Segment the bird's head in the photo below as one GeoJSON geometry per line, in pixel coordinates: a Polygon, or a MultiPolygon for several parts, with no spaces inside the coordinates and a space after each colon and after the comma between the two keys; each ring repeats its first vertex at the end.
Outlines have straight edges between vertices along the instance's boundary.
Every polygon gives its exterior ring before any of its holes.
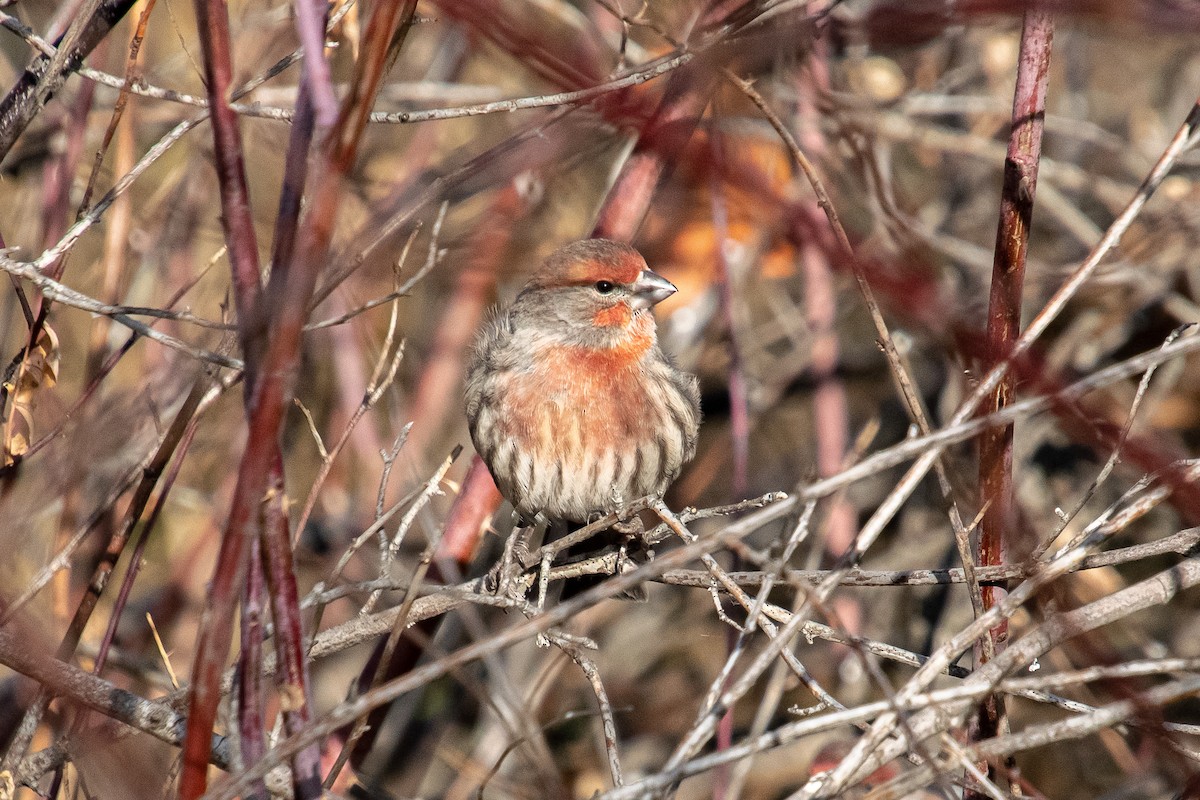
{"type": "Polygon", "coordinates": [[[593,239],[569,243],[552,253],[518,296],[517,306],[540,317],[539,321],[565,331],[577,344],[593,347],[613,347],[632,335],[649,336],[653,342],[654,326],[648,309],[676,292],[675,286],[649,268],[641,255],[629,245],[604,239],[593,239]]]}

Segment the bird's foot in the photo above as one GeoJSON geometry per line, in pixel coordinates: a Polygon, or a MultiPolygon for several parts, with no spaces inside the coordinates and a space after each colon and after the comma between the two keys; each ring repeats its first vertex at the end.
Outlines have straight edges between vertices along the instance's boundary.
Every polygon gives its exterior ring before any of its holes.
{"type": "Polygon", "coordinates": [[[645,532],[645,527],[639,515],[634,515],[627,519],[618,519],[612,526],[612,530],[624,535],[628,539],[640,538],[645,532]]]}
{"type": "Polygon", "coordinates": [[[494,592],[498,597],[523,598],[527,586],[523,586],[520,579],[524,571],[523,563],[529,557],[530,539],[535,531],[535,526],[516,527],[506,542],[501,560],[488,572],[484,579],[485,588],[494,592]]]}

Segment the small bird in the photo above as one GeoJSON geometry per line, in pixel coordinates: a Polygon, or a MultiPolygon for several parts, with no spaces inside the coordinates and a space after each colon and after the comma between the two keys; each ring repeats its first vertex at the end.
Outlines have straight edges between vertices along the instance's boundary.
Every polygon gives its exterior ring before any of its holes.
{"type": "Polygon", "coordinates": [[[677,291],[673,284],[651,270],[636,249],[614,241],[595,239],[572,242],[553,252],[508,308],[496,314],[479,334],[469,360],[465,394],[467,419],[474,444],[502,493],[524,519],[585,523],[645,495],[661,496],[693,456],[701,414],[697,378],[679,369],[660,349],[651,308],[677,291]]]}

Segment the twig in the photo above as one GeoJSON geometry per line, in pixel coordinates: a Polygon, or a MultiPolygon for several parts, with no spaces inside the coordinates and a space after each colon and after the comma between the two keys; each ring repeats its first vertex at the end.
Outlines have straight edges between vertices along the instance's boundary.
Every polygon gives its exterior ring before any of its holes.
{"type": "Polygon", "coordinates": [[[20,78],[0,103],[0,162],[6,156],[18,138],[54,92],[60,88],[70,74],[122,18],[133,4],[133,0],[89,0],[74,19],[60,49],[51,56],[40,54],[33,58],[20,78]]]}
{"type": "MultiPolygon", "coordinates": [[[[134,318],[129,314],[148,314],[164,318],[182,318],[186,316],[173,312],[111,305],[87,296],[45,275],[38,266],[44,261],[51,263],[44,255],[34,262],[24,262],[13,260],[10,251],[0,251],[0,268],[11,275],[27,280],[39,289],[45,298],[88,312],[107,316],[138,334],[199,360],[234,369],[242,369],[243,363],[238,359],[194,347],[174,337],[157,330],[134,318]]],[[[50,252],[61,246],[61,242],[46,253],[50,252]]]]}
{"type": "MultiPolygon", "coordinates": [[[[29,637],[20,635],[15,630],[0,630],[0,663],[37,681],[53,694],[64,697],[170,744],[179,745],[186,722],[183,717],[163,703],[144,699],[74,666],[38,653],[37,648],[30,647],[29,637]]],[[[229,765],[229,753],[224,739],[218,739],[210,752],[214,763],[223,768],[229,765]]]]}
{"type": "MultiPolygon", "coordinates": [[[[546,613],[507,629],[486,640],[473,643],[341,705],[308,729],[283,741],[257,764],[248,766],[245,772],[224,781],[210,791],[208,800],[230,800],[243,791],[248,782],[267,772],[298,749],[321,739],[329,732],[349,723],[368,711],[469,662],[556,627],[601,599],[613,596],[704,554],[710,553],[731,541],[742,538],[759,527],[767,509],[730,525],[724,530],[673,551],[626,573],[620,573],[569,601],[549,609],[546,613]]],[[[388,619],[394,624],[394,615],[384,612],[376,616],[382,621],[388,619]]]]}
{"type": "MultiPolygon", "coordinates": [[[[992,369],[1006,357],[1020,329],[1025,265],[1036,190],[1054,27],[1049,13],[1039,10],[1025,11],[1013,103],[1011,130],[1006,161],[987,318],[987,369],[992,369]]],[[[1016,533],[1012,478],[1013,425],[986,429],[979,442],[979,475],[981,502],[987,505],[982,512],[977,560],[981,567],[1004,564],[1009,546],[1005,537],[1016,533]]],[[[1002,699],[992,695],[981,704],[973,741],[991,738],[1007,729],[1002,699]]],[[[1001,378],[979,411],[986,414],[1008,406],[1015,392],[1015,378],[1011,370],[1001,378]]],[[[989,632],[988,645],[977,647],[976,661],[983,662],[1002,649],[1008,633],[1005,621],[989,632]]],[[[1003,588],[991,585],[981,588],[983,608],[988,610],[1003,597],[1003,588]]],[[[964,800],[978,800],[982,796],[969,789],[964,800]]],[[[988,776],[994,779],[997,772],[988,765],[988,776]]]]}
{"type": "MultiPolygon", "coordinates": [[[[1061,523],[1057,528],[1053,535],[1047,537],[1035,547],[1032,554],[1034,558],[1039,558],[1045,551],[1061,534],[1066,527],[1078,515],[1115,468],[1120,458],[1122,447],[1129,435],[1158,364],[1149,365],[1139,382],[1130,408],[1112,451],[1102,467],[1072,510],[1062,516],[1061,523]]],[[[1185,325],[1177,328],[1165,338],[1162,347],[1168,346],[1179,338],[1192,325],[1185,325]]]]}
{"type": "MultiPolygon", "coordinates": [[[[379,570],[381,575],[386,575],[416,517],[434,496],[441,493],[441,484],[446,474],[463,449],[460,444],[442,463],[425,483],[402,518],[394,535],[389,539],[380,527],[380,561],[379,570]]],[[[372,593],[360,611],[360,615],[370,614],[378,602],[382,593],[378,591],[372,593]]]]}
{"type": "MultiPolygon", "coordinates": [[[[1200,562],[1186,562],[1166,572],[1081,608],[1054,616],[1032,633],[1011,645],[1010,649],[958,686],[948,689],[912,693],[901,691],[895,699],[863,704],[855,708],[803,719],[784,725],[753,740],[736,745],[727,751],[693,759],[672,772],[664,771],[600,796],[601,800],[637,800],[669,787],[686,777],[706,771],[721,763],[732,763],[753,753],[781,746],[806,736],[887,715],[896,708],[904,712],[931,708],[921,716],[921,721],[929,720],[929,725],[911,724],[920,733],[925,733],[933,723],[942,728],[948,727],[948,715],[964,716],[978,698],[993,689],[992,679],[1009,667],[1008,663],[997,669],[1002,660],[1026,664],[1036,655],[1084,631],[1147,607],[1166,602],[1183,589],[1200,583],[1200,562]],[[1012,657],[1019,648],[1020,658],[1012,657]]],[[[886,742],[863,768],[868,769],[893,757],[906,746],[904,742],[886,742]]],[[[939,659],[939,666],[948,665],[949,661],[939,659]]]]}
{"type": "MultiPolygon", "coordinates": [[[[393,302],[387,333],[371,378],[364,392],[363,398],[331,451],[322,453],[322,463],[310,489],[301,513],[297,519],[293,541],[294,548],[305,528],[315,506],[320,491],[332,468],[335,459],[349,441],[354,429],[362,418],[371,411],[394,381],[404,353],[403,343],[391,350],[399,319],[398,303],[393,302]],[[389,352],[392,358],[387,359],[389,352]]],[[[415,230],[402,252],[397,267],[401,267],[405,261],[409,248],[415,235],[415,230]]],[[[407,437],[408,429],[407,425],[397,437],[396,453],[403,444],[402,437],[407,437]]],[[[445,211],[444,205],[435,224],[435,237],[445,211]]],[[[391,468],[386,462],[382,481],[384,485],[391,468]]],[[[377,506],[377,518],[382,512],[382,501],[377,506]]]]}
{"type": "MultiPolygon", "coordinates": [[[[1080,562],[1075,571],[1121,565],[1167,554],[1185,555],[1200,542],[1200,529],[1188,528],[1154,541],[1087,556],[1080,562]]],[[[870,570],[855,569],[844,574],[838,584],[844,586],[877,587],[927,586],[970,583],[963,568],[946,569],[870,570]]],[[[1006,583],[1031,577],[1040,567],[1039,562],[979,568],[974,572],[980,583],[1006,583]]],[[[788,569],[778,579],[788,585],[807,588],[819,583],[831,574],[832,570],[808,570],[788,569]]],[[[674,585],[702,587],[710,585],[711,579],[707,572],[698,570],[679,570],[662,575],[662,582],[674,585]]],[[[738,585],[751,588],[761,585],[769,576],[770,572],[728,572],[729,579],[738,585]]]]}
{"type": "Polygon", "coordinates": [[[546,635],[554,645],[570,656],[583,672],[596,698],[602,723],[602,731],[608,762],[610,777],[615,788],[624,785],[617,745],[617,736],[613,710],[599,672],[594,662],[585,655],[579,645],[562,636],[551,632],[546,635]]]}

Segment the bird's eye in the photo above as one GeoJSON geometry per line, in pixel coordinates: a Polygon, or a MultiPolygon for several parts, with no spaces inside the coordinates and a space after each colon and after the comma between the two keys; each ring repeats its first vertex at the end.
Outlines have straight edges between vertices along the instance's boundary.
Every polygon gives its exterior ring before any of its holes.
{"type": "Polygon", "coordinates": [[[612,282],[602,280],[595,283],[594,287],[597,292],[602,295],[607,295],[612,293],[616,287],[612,282]]]}

